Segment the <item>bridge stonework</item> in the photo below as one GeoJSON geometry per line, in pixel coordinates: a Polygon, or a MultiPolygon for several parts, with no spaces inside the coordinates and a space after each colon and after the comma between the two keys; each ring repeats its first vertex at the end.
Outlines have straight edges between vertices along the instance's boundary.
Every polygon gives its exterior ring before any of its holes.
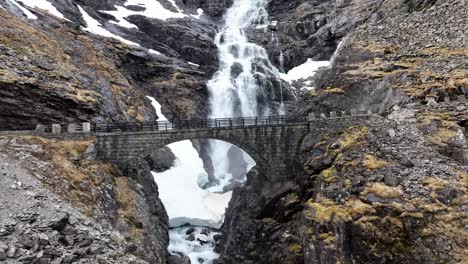
{"type": "Polygon", "coordinates": [[[97,140],[96,146],[98,158],[112,162],[125,170],[131,169],[130,167],[133,161],[146,157],[154,150],[178,141],[196,139],[210,139],[221,140],[237,146],[249,154],[256,163],[258,167],[270,181],[281,181],[285,180],[292,175],[297,168],[297,163],[301,144],[304,138],[310,132],[310,124],[307,122],[299,123],[263,126],[241,127],[227,127],[192,129],[157,131],[124,132],[102,133],[96,134],[97,140]]]}

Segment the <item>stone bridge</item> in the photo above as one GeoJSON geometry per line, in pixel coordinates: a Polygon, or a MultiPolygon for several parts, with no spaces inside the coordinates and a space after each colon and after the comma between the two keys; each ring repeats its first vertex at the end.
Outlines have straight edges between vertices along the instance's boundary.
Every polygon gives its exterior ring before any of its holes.
{"type": "Polygon", "coordinates": [[[309,123],[306,118],[274,117],[259,117],[255,118],[216,119],[206,120],[192,120],[172,123],[166,122],[98,124],[91,129],[96,132],[98,158],[110,161],[123,169],[128,168],[133,160],[146,157],[154,150],[182,140],[203,139],[213,139],[228,142],[240,148],[250,155],[256,163],[258,168],[272,181],[282,181],[296,169],[296,163],[302,141],[309,132],[309,123]]]}
{"type": "Polygon", "coordinates": [[[154,150],[179,141],[198,139],[213,139],[228,142],[240,148],[249,154],[269,181],[283,181],[301,171],[300,157],[301,146],[306,136],[322,133],[339,133],[351,126],[358,124],[372,126],[381,122],[383,118],[368,112],[361,112],[351,111],[351,113],[339,112],[331,112],[328,116],[324,114],[304,116],[281,116],[242,118],[175,120],[171,122],[133,122],[97,123],[69,124],[63,134],[62,129],[63,125],[55,124],[51,126],[37,125],[35,133],[43,136],[60,139],[74,139],[92,136],[97,138],[96,146],[98,158],[112,162],[128,173],[130,173],[138,161],[146,157],[154,150]]]}
{"type": "Polygon", "coordinates": [[[203,139],[213,139],[228,142],[240,148],[250,155],[260,169],[269,180],[274,182],[287,180],[296,173],[301,171],[300,156],[301,146],[305,137],[310,134],[341,132],[348,127],[358,123],[370,123],[372,113],[362,113],[351,112],[351,114],[331,112],[329,116],[322,114],[318,116],[313,115],[289,117],[290,116],[219,119],[191,120],[168,122],[123,123],[95,124],[90,128],[97,138],[97,152],[99,158],[110,161],[123,169],[131,169],[132,161],[146,157],[154,150],[182,140],[203,139]]]}

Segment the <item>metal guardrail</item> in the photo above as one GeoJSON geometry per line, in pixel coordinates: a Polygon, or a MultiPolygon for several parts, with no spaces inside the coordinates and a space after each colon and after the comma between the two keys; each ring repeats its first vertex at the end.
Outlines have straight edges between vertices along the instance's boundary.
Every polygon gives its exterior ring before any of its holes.
{"type": "Polygon", "coordinates": [[[242,127],[268,126],[273,125],[282,125],[307,122],[307,116],[265,116],[261,117],[250,117],[228,118],[200,119],[178,120],[174,120],[173,122],[165,121],[130,122],[91,123],[91,132],[97,133],[108,132],[128,132],[151,131],[164,131],[186,129],[206,129],[242,127]]]}

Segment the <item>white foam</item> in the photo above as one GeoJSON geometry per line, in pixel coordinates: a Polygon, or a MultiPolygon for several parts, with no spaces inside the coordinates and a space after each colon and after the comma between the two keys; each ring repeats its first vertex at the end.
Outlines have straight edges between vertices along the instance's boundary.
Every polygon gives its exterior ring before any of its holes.
{"type": "Polygon", "coordinates": [[[82,27],[82,29],[91,33],[102,36],[107,37],[113,38],[118,40],[129,45],[140,46],[140,45],[134,42],[125,39],[110,32],[104,28],[102,26],[98,21],[93,18],[85,11],[84,11],[82,7],[78,5],[78,8],[84,19],[87,25],[86,27],[82,27]]]}
{"type": "Polygon", "coordinates": [[[179,253],[183,253],[189,257],[192,263],[199,263],[199,259],[203,260],[203,263],[212,263],[210,262],[220,256],[213,251],[214,245],[213,238],[215,234],[220,234],[216,232],[210,232],[208,236],[201,234],[203,228],[198,227],[194,227],[194,236],[195,240],[191,241],[187,240],[188,234],[187,236],[186,232],[190,227],[182,227],[180,228],[174,228],[169,231],[170,240],[170,244],[168,248],[168,251],[175,254],[179,253]],[[198,239],[208,242],[202,244],[198,239]]]}

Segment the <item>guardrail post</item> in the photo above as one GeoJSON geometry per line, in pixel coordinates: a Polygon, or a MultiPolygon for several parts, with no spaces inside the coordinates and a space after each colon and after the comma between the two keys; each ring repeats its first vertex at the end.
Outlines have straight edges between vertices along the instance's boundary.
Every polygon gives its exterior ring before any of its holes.
{"type": "Polygon", "coordinates": [[[45,126],[40,124],[38,124],[37,126],[36,124],[35,133],[40,134],[44,134],[45,132],[45,126]]]}
{"type": "Polygon", "coordinates": [[[61,132],[61,125],[59,124],[52,124],[52,133],[55,134],[60,134],[61,132]]]}
{"type": "Polygon", "coordinates": [[[337,116],[335,111],[331,111],[333,112],[330,112],[330,118],[332,119],[336,119],[337,116]]]}
{"type": "Polygon", "coordinates": [[[322,119],[327,119],[325,114],[323,113],[321,113],[320,116],[322,119]]]}
{"type": "Polygon", "coordinates": [[[67,127],[67,131],[68,133],[72,133],[77,132],[77,129],[76,124],[69,124],[67,127]]]}
{"type": "Polygon", "coordinates": [[[89,133],[91,130],[91,124],[88,122],[83,122],[82,125],[82,131],[85,133],[89,133]]]}

